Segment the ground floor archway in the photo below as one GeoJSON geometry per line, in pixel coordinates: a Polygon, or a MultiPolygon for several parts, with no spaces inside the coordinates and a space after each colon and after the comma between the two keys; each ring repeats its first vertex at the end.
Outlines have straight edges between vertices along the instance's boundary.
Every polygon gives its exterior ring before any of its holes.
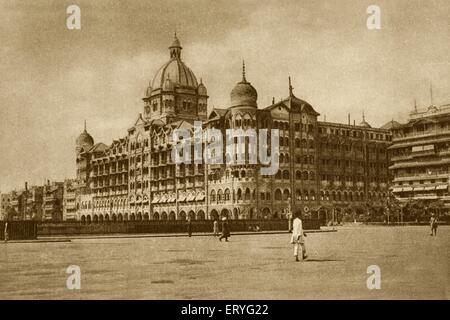
{"type": "Polygon", "coordinates": [[[203,210],[199,210],[197,213],[196,218],[198,220],[205,220],[205,212],[203,210]]]}
{"type": "Polygon", "coordinates": [[[217,220],[219,219],[219,215],[217,211],[218,210],[213,209],[212,211],[211,209],[210,215],[210,219],[213,220],[217,220]]]}

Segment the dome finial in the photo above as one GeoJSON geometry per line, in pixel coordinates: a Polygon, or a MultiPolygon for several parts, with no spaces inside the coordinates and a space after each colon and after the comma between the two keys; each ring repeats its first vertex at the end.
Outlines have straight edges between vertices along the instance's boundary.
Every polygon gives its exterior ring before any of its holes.
{"type": "Polygon", "coordinates": [[[85,119],[84,122],[84,131],[87,132],[87,124],[85,123],[87,123],[85,119]]]}
{"type": "Polygon", "coordinates": [[[362,114],[362,119],[364,123],[365,121],[365,113],[363,109],[362,114]]]}
{"type": "Polygon", "coordinates": [[[243,78],[242,77],[242,82],[246,82],[245,71],[245,61],[243,60],[242,70],[242,74],[243,78]]]}

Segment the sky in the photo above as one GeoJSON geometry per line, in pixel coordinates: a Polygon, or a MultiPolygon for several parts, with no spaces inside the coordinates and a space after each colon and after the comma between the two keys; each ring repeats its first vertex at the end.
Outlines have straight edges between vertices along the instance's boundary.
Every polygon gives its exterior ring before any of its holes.
{"type": "Polygon", "coordinates": [[[85,119],[89,132],[97,142],[111,143],[113,139],[124,137],[143,109],[142,96],[158,68],[170,59],[168,48],[176,31],[183,47],[182,59],[207,86],[210,107],[226,108],[229,104],[229,94],[236,82],[240,81],[242,60],[246,62],[246,77],[258,91],[259,108],[268,106],[274,96],[277,101],[288,96],[288,76],[291,76],[295,95],[309,102],[327,121],[347,123],[347,113],[359,124],[364,110],[367,121],[373,126],[381,126],[392,119],[405,122],[416,98],[419,107],[430,106],[430,86],[432,82],[434,104],[450,103],[450,0],[390,0],[252,1],[191,0],[109,1],[64,0],[23,2],[3,0],[0,4],[0,192],[20,187],[28,180],[29,185],[75,177],[75,140],[82,131],[85,119]],[[81,8],[81,30],[68,30],[66,26],[66,8],[74,3],[81,8]],[[377,4],[381,10],[381,30],[369,30],[366,25],[368,5],[377,4]]]}

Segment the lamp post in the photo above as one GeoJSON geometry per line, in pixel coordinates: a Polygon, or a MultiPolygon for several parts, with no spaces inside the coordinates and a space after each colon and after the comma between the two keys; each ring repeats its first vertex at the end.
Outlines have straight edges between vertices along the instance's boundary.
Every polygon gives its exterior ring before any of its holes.
{"type": "Polygon", "coordinates": [[[292,219],[293,221],[292,217],[291,204],[291,198],[288,198],[288,206],[287,210],[288,226],[288,231],[291,232],[292,232],[292,219]]]}

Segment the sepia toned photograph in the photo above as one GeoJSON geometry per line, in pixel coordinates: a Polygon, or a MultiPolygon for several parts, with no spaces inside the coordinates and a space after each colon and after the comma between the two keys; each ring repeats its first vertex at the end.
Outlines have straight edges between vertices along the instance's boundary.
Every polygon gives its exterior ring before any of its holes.
{"type": "Polygon", "coordinates": [[[183,300],[182,306],[174,311],[180,317],[275,316],[270,304],[256,303],[265,300],[450,300],[450,2],[446,0],[345,0],[339,1],[273,0],[143,0],[135,1],[41,0],[30,2],[3,0],[0,9],[0,300],[183,300]],[[211,306],[201,303],[205,301],[238,300],[242,303],[211,306]]]}

